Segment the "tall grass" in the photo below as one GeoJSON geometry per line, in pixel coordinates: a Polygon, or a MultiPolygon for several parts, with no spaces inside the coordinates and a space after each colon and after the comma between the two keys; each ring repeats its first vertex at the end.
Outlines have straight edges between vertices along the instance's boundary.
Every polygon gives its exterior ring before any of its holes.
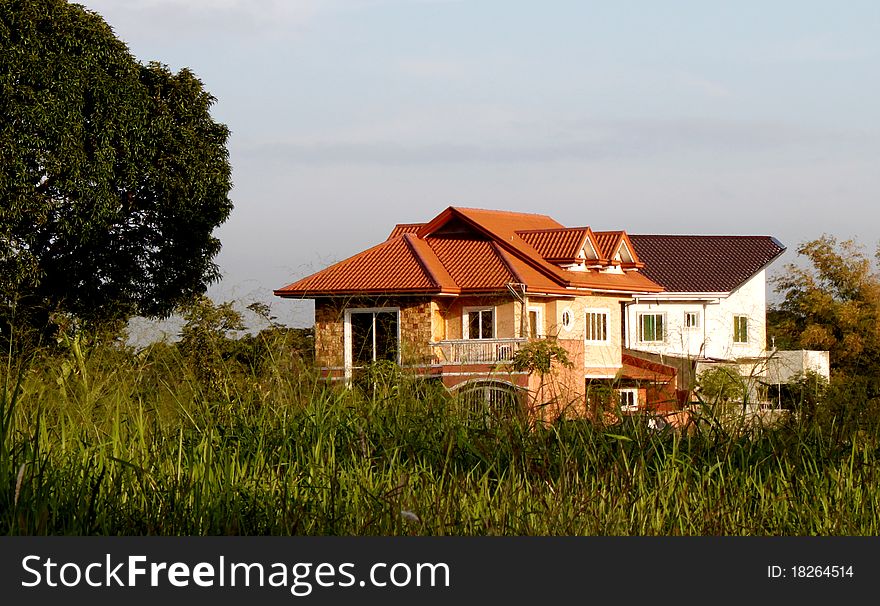
{"type": "Polygon", "coordinates": [[[7,534],[119,534],[208,535],[236,534],[455,535],[880,535],[880,483],[876,424],[841,433],[806,423],[736,432],[718,423],[703,422],[694,435],[652,431],[636,418],[608,428],[570,420],[531,429],[515,421],[486,427],[472,424],[441,389],[403,377],[368,393],[329,388],[307,369],[278,358],[255,373],[231,362],[218,362],[208,381],[172,346],[161,346],[139,355],[115,347],[68,348],[64,354],[46,354],[26,362],[7,359],[0,382],[0,532],[7,534]]]}

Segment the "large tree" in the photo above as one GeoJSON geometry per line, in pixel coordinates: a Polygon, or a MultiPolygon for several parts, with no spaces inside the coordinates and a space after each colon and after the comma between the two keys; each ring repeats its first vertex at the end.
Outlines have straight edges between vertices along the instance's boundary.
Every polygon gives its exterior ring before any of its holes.
{"type": "Polygon", "coordinates": [[[231,173],[226,146],[229,130],[209,115],[214,99],[187,68],[175,73],[159,63],[141,64],[98,14],[64,0],[0,0],[0,306],[0,318],[9,321],[12,308],[32,325],[43,326],[52,311],[64,311],[86,321],[127,318],[132,315],[165,316],[179,304],[204,291],[220,275],[213,260],[221,245],[212,233],[230,214],[231,173]]]}
{"type": "Polygon", "coordinates": [[[838,242],[834,237],[825,236],[800,245],[797,251],[807,263],[787,265],[784,273],[774,279],[776,291],[784,298],[768,315],[768,333],[775,338],[777,348],[796,348],[830,350],[832,375],[850,382],[858,380],[865,384],[870,397],[880,396],[880,275],[872,269],[870,257],[853,241],[838,242]]]}

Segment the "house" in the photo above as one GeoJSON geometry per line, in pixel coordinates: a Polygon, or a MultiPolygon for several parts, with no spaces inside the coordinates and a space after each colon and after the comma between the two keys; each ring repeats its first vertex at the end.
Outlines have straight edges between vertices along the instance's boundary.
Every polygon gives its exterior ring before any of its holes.
{"type": "Polygon", "coordinates": [[[647,277],[663,287],[663,292],[636,296],[626,305],[624,347],[628,354],[675,367],[682,386],[692,385],[703,371],[720,366],[733,369],[747,381],[752,403],[766,398],[760,391],[761,384],[784,382],[808,370],[828,377],[828,352],[781,352],[767,349],[766,320],[766,270],[786,249],[779,241],[770,236],[644,235],[631,235],[630,239],[645,265],[642,271],[647,277]]]}
{"type": "Polygon", "coordinates": [[[681,268],[667,256],[689,251],[666,248],[672,237],[630,236],[624,231],[593,231],[589,226],[566,227],[546,215],[451,207],[424,223],[396,225],[384,242],[275,291],[277,297],[314,299],[316,362],[326,380],[349,384],[357,382],[379,362],[388,360],[425,379],[438,381],[476,407],[523,407],[535,418],[590,414],[596,401],[616,397],[624,410],[673,410],[679,407],[689,385],[679,374],[693,372],[678,362],[693,352],[704,357],[723,350],[721,335],[726,329],[714,326],[722,317],[739,324],[729,354],[757,355],[763,348],[763,268],[784,249],[774,239],[757,239],[766,246],[740,273],[718,269],[740,258],[726,247],[734,240],[718,240],[720,248],[690,251],[707,255],[699,272],[710,272],[711,288],[683,288],[671,277],[681,268]],[[547,338],[565,349],[573,367],[556,366],[550,378],[515,370],[511,362],[527,342],[547,338]],[[705,332],[705,338],[694,338],[679,325],[690,321],[705,332]],[[730,313],[743,308],[745,321],[730,313]],[[696,320],[686,314],[697,311],[696,320]]]}
{"type": "Polygon", "coordinates": [[[638,297],[663,290],[640,271],[643,265],[625,232],[594,232],[588,227],[566,227],[545,215],[450,207],[426,223],[396,225],[386,241],[274,292],[280,297],[315,299],[316,361],[327,380],[352,382],[376,361],[389,360],[418,375],[441,381],[446,387],[474,399],[500,403],[531,402],[533,414],[547,418],[585,410],[587,393],[626,387],[620,394],[628,407],[646,406],[653,396],[639,383],[662,374],[656,390],[667,390],[666,401],[675,402],[675,370],[656,363],[623,355],[623,306],[638,297]],[[512,370],[510,361],[529,339],[551,338],[566,350],[575,368],[559,368],[548,385],[541,378],[512,370]]]}

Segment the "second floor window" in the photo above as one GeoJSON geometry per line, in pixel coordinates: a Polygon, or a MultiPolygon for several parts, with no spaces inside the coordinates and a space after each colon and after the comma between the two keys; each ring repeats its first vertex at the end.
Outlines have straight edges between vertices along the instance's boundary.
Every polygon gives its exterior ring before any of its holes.
{"type": "Polygon", "coordinates": [[[585,318],[585,339],[589,342],[606,342],[608,339],[608,313],[605,311],[587,311],[585,318]]]}
{"type": "Polygon", "coordinates": [[[735,343],[748,343],[748,316],[734,316],[734,332],[733,339],[735,343]]]}
{"type": "Polygon", "coordinates": [[[494,308],[486,308],[484,309],[474,309],[466,310],[465,315],[465,323],[466,333],[465,338],[472,339],[490,339],[494,338],[494,308]]]}
{"type": "Polygon", "coordinates": [[[664,314],[660,313],[654,314],[641,314],[639,317],[639,341],[644,342],[663,342],[665,338],[664,327],[664,314]]]}

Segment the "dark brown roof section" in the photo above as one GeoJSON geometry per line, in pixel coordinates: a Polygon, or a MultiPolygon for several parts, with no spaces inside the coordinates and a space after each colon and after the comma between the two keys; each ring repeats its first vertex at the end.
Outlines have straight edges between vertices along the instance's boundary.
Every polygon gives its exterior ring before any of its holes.
{"type": "Polygon", "coordinates": [[[785,247],[772,236],[710,236],[688,235],[630,235],[629,238],[644,266],[641,272],[669,292],[721,293],[733,291],[768,265],[785,251],[785,247]]]}

